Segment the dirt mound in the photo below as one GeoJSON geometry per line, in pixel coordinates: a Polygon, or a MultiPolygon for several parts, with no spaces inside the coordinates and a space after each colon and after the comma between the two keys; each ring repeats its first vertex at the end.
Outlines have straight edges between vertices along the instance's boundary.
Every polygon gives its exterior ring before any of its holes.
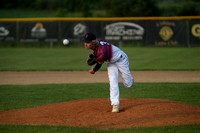
{"type": "Polygon", "coordinates": [[[188,124],[200,124],[200,106],[192,105],[169,100],[159,99],[120,99],[120,113],[111,113],[111,108],[109,99],[86,99],[84,100],[80,100],[61,103],[51,104],[32,108],[4,111],[0,111],[0,123],[13,124],[20,124],[53,125],[57,125],[78,126],[82,127],[107,128],[125,128],[151,126],[181,125],[188,124]]]}

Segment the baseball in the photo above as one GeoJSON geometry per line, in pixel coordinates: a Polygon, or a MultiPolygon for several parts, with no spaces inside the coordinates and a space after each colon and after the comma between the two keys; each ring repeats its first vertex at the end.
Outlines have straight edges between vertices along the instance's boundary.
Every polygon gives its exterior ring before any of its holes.
{"type": "Polygon", "coordinates": [[[69,40],[68,39],[64,39],[63,41],[63,45],[68,45],[69,44],[69,40]]]}

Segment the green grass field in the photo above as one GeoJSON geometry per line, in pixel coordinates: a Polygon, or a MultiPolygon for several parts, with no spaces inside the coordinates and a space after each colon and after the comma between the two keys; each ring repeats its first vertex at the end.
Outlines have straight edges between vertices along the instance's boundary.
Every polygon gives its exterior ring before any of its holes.
{"type": "MultiPolygon", "coordinates": [[[[76,100],[92,98],[109,98],[109,84],[105,83],[91,83],[89,84],[61,84],[27,85],[0,85],[0,110],[7,110],[23,108],[27,108],[39,106],[48,104],[52,103],[56,103],[76,100]]],[[[136,83],[133,88],[129,89],[125,88],[121,82],[120,85],[120,98],[153,98],[166,99],[173,100],[196,105],[200,106],[200,98],[199,100],[200,92],[200,83],[136,83]]]]}
{"type": "MultiPolygon", "coordinates": [[[[34,107],[51,103],[55,103],[62,102],[92,98],[109,98],[109,85],[105,83],[100,83],[96,84],[58,84],[36,85],[0,85],[0,111],[7,110],[34,107]]],[[[178,101],[186,103],[200,106],[200,98],[199,100],[200,92],[200,83],[138,83],[135,84],[134,88],[128,89],[124,88],[122,83],[120,83],[120,98],[153,98],[166,99],[178,101]]],[[[130,133],[135,132],[139,133],[148,132],[153,132],[158,133],[162,132],[166,133],[170,132],[191,133],[200,132],[200,125],[171,126],[161,127],[138,128],[124,129],[114,129],[104,130],[88,128],[76,127],[59,126],[35,125],[0,125],[0,132],[13,132],[17,133],[28,132],[49,132],[47,133],[56,132],[117,132],[126,132],[130,133]]]]}
{"type": "Polygon", "coordinates": [[[174,126],[156,127],[150,127],[140,128],[122,129],[118,129],[102,130],[90,128],[76,127],[57,126],[38,125],[0,125],[0,132],[3,133],[199,133],[200,129],[200,125],[192,125],[178,126],[174,126]]]}
{"type": "MultiPolygon", "coordinates": [[[[82,48],[66,47],[61,48],[56,48],[52,49],[44,48],[14,48],[16,49],[8,48],[0,48],[0,71],[12,71],[33,70],[33,71],[40,70],[86,70],[91,69],[86,65],[86,60],[89,53],[93,51],[87,50],[83,47],[82,48]]],[[[150,48],[144,47],[140,48],[132,47],[122,47],[121,49],[128,55],[130,64],[130,69],[133,70],[200,70],[200,48],[150,48]]],[[[101,70],[106,70],[106,64],[104,64],[101,70]]]]}
{"type": "MultiPolygon", "coordinates": [[[[0,85],[0,111],[34,107],[44,105],[51,103],[55,103],[92,98],[109,98],[109,84],[104,83],[92,84],[55,84],[33,85],[0,85]]],[[[68,47],[61,48],[55,48],[51,49],[47,48],[0,48],[0,71],[24,71],[63,70],[81,70],[83,71],[91,69],[86,64],[87,55],[93,51],[86,50],[83,46],[82,48],[68,47]]],[[[200,48],[167,48],[159,47],[161,48],[135,47],[122,47],[121,49],[129,55],[130,67],[131,70],[200,70],[200,48]]],[[[122,83],[120,83],[120,98],[152,98],[167,99],[200,106],[200,83],[135,83],[134,87],[130,89],[127,89],[123,87],[122,83]]],[[[96,132],[102,132],[100,133],[110,132],[145,133],[199,133],[200,131],[200,124],[196,125],[173,126],[157,127],[136,128],[124,129],[115,129],[103,130],[90,128],[61,126],[35,125],[0,125],[0,133],[48,133],[57,132],[61,133],[76,132],[89,132],[87,133],[96,132]]],[[[106,70],[106,64],[104,64],[101,70],[106,70]]]]}

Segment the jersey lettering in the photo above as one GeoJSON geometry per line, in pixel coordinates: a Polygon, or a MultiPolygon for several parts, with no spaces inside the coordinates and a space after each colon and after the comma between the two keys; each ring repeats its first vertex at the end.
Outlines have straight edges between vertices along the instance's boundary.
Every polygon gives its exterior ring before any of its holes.
{"type": "Polygon", "coordinates": [[[109,43],[102,41],[99,43],[102,45],[111,45],[109,43]]]}

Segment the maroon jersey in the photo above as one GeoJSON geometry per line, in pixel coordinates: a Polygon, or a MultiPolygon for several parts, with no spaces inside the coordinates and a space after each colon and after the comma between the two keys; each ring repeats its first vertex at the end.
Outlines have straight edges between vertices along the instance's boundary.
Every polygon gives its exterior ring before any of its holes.
{"type": "Polygon", "coordinates": [[[105,62],[103,61],[107,61],[110,62],[112,55],[112,45],[106,42],[99,40],[98,39],[99,43],[95,48],[94,53],[94,54],[96,57],[98,62],[103,63],[105,62]]]}

